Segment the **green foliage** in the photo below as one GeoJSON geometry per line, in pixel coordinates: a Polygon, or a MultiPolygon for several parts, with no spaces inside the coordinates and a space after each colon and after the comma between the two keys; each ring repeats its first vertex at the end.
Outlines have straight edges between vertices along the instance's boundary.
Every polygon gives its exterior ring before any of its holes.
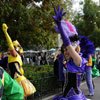
{"type": "MultiPolygon", "coordinates": [[[[30,49],[35,48],[39,50],[40,49],[39,47],[41,44],[42,48],[49,49],[54,47],[58,44],[56,43],[57,39],[57,34],[53,34],[55,33],[54,26],[55,25],[53,20],[52,17],[54,15],[54,11],[53,7],[55,6],[59,7],[57,6],[59,5],[65,9],[63,10],[67,12],[67,15],[63,18],[65,19],[69,19],[71,16],[72,12],[71,8],[72,4],[70,0],[64,1],[66,0],[16,0],[18,1],[13,0],[5,1],[5,2],[1,0],[0,3],[0,28],[2,25],[2,23],[6,23],[8,26],[9,27],[8,32],[12,40],[18,40],[21,44],[24,49],[30,49]],[[32,1],[34,1],[38,2],[42,1],[42,5],[39,7],[35,5],[32,1]],[[27,6],[28,4],[32,4],[31,5],[28,9],[27,6]]],[[[5,44],[5,38],[3,33],[1,29],[0,31],[0,37],[1,41],[0,42],[0,46],[3,50],[7,48],[7,44],[5,44]]]]}
{"type": "Polygon", "coordinates": [[[39,79],[53,75],[53,67],[51,64],[50,66],[48,65],[34,66],[28,65],[23,65],[24,72],[25,74],[24,75],[30,80],[34,80],[39,79]]]}
{"type": "Polygon", "coordinates": [[[84,3],[85,1],[83,8],[83,14],[79,13],[77,15],[75,18],[75,20],[73,22],[77,28],[80,35],[84,35],[87,36],[91,41],[92,39],[92,41],[95,45],[95,47],[98,47],[100,44],[100,38],[99,40],[100,36],[100,7],[95,3],[91,0],[85,0],[84,3]]]}

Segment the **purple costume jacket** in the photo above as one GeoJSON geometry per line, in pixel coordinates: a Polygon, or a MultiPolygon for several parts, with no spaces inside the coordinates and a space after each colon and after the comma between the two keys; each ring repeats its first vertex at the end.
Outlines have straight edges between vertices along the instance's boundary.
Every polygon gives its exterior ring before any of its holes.
{"type": "MultiPolygon", "coordinates": [[[[73,61],[73,59],[70,59],[67,63],[67,68],[68,72],[72,73],[78,73],[75,75],[77,75],[77,87],[79,91],[79,95],[78,93],[77,95],[72,87],[65,98],[62,96],[56,96],[52,99],[55,100],[87,100],[83,93],[81,92],[80,87],[80,74],[78,74],[79,73],[83,73],[85,69],[85,64],[86,66],[87,60],[85,58],[84,59],[80,53],[79,55],[81,56],[82,62],[80,66],[80,67],[76,65],[75,64],[73,61]]],[[[59,70],[61,71],[63,70],[59,70]]],[[[63,72],[61,72],[61,73],[62,73],[63,72]]]]}

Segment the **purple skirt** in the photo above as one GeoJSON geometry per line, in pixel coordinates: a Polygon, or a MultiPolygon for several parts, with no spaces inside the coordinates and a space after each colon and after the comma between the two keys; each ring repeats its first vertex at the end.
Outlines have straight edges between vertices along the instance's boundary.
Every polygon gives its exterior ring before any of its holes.
{"type": "Polygon", "coordinates": [[[72,97],[67,97],[65,98],[61,96],[56,96],[52,99],[55,100],[87,100],[83,93],[81,92],[80,94],[71,96],[72,97]]]}

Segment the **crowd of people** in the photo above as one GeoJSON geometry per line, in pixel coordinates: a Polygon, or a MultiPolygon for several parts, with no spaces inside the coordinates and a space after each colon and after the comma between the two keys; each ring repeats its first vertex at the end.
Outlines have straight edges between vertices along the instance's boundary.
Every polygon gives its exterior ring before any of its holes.
{"type": "MultiPolygon", "coordinates": [[[[63,16],[64,17],[66,13],[63,13],[63,7],[61,10],[59,5],[58,10],[54,7],[55,16],[53,16],[54,22],[56,23],[55,28],[57,33],[58,31],[60,35],[63,42],[59,53],[57,56],[57,60],[55,66],[57,65],[58,66],[54,68],[56,69],[55,74],[58,73],[57,76],[64,86],[64,84],[66,84],[63,91],[63,95],[54,97],[53,100],[88,100],[80,88],[81,79],[81,75],[85,74],[87,84],[89,91],[89,96],[93,96],[94,94],[94,87],[92,77],[92,65],[94,69],[94,67],[92,63],[92,56],[94,53],[95,49],[94,45],[88,38],[84,36],[80,36],[77,30],[73,24],[68,21],[63,20],[63,16]]],[[[23,49],[20,44],[17,40],[13,41],[11,39],[7,31],[8,29],[7,25],[3,23],[2,28],[4,33],[7,41],[8,47],[8,55],[7,57],[3,57],[2,55],[2,58],[0,62],[0,99],[5,100],[25,100],[27,97],[28,96],[35,93],[36,91],[35,87],[34,86],[24,75],[24,71],[22,66],[23,64],[23,49]]],[[[35,59],[33,56],[32,61],[35,63],[33,64],[37,63],[37,65],[46,64],[50,65],[49,64],[49,55],[47,52],[45,55],[41,55],[40,52],[36,57],[35,59]]],[[[94,61],[94,66],[95,64],[95,59],[94,61]]]]}
{"type": "MultiPolygon", "coordinates": [[[[27,64],[31,64],[32,66],[39,65],[37,66],[44,65],[49,65],[53,64],[54,56],[52,53],[48,52],[42,52],[38,53],[29,53],[28,57],[27,54],[24,58],[24,63],[27,64]]],[[[25,55],[25,54],[24,53],[24,55],[25,55]]]]}

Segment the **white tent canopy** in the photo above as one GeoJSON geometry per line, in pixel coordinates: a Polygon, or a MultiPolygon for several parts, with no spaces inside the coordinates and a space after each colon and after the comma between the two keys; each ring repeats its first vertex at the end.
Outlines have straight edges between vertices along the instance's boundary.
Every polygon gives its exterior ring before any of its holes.
{"type": "Polygon", "coordinates": [[[100,47],[98,47],[97,46],[96,51],[100,51],[100,47]]]}

